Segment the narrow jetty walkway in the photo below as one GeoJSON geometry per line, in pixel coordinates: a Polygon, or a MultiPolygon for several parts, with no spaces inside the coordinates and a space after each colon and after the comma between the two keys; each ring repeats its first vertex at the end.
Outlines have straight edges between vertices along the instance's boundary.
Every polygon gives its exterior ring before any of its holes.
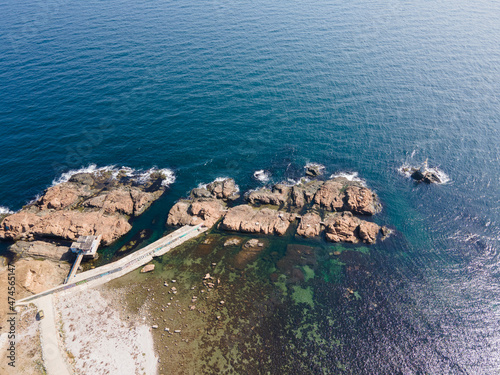
{"type": "Polygon", "coordinates": [[[64,284],[67,284],[72,278],[76,273],[79,267],[84,255],[81,251],[80,253],[78,253],[77,257],[73,265],[69,274],[66,279],[65,278],[64,284]]]}
{"type": "Polygon", "coordinates": [[[70,290],[75,291],[84,289],[102,284],[119,277],[151,261],[154,257],[162,255],[186,241],[195,237],[209,229],[200,225],[193,226],[186,225],[149,245],[117,261],[76,275],[72,278],[70,283],[61,285],[53,288],[46,291],[17,301],[16,305],[25,305],[40,298],[51,294],[70,290]]]}

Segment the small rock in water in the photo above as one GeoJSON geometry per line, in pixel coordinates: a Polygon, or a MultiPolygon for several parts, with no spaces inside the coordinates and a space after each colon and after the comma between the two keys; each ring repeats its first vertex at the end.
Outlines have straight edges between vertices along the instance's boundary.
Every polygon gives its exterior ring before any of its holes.
{"type": "Polygon", "coordinates": [[[145,266],[141,269],[141,271],[139,272],[143,273],[150,272],[154,270],[155,269],[155,265],[153,264],[149,264],[145,266]]]}

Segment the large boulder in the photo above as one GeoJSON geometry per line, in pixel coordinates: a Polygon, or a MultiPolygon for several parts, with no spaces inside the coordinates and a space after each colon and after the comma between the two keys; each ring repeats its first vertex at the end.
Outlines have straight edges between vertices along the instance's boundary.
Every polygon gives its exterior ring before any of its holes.
{"type": "Polygon", "coordinates": [[[210,227],[216,223],[225,212],[225,208],[221,201],[216,199],[203,199],[205,200],[187,201],[179,201],[173,206],[168,215],[167,224],[175,226],[204,224],[205,226],[210,227]]]}
{"type": "Polygon", "coordinates": [[[349,211],[329,215],[325,220],[325,236],[328,241],[335,242],[343,242],[356,243],[361,241],[370,244],[375,243],[378,234],[381,228],[376,224],[362,220],[356,217],[349,211]]]}
{"type": "Polygon", "coordinates": [[[317,177],[323,174],[325,168],[323,165],[319,164],[312,163],[305,166],[305,172],[306,176],[313,177],[317,177]]]}
{"type": "Polygon", "coordinates": [[[121,213],[130,216],[138,216],[144,212],[162,193],[162,191],[146,192],[136,187],[120,187],[109,191],[104,191],[100,194],[84,201],[82,204],[84,207],[97,208],[102,210],[107,213],[121,213]]]}
{"type": "Polygon", "coordinates": [[[240,205],[232,208],[228,211],[220,225],[220,229],[232,231],[237,231],[249,233],[273,234],[280,235],[284,235],[289,226],[292,216],[287,213],[266,208],[259,210],[247,205],[240,205]]]}
{"type": "Polygon", "coordinates": [[[44,195],[41,197],[37,203],[40,209],[53,209],[58,210],[63,209],[72,205],[78,202],[79,198],[79,192],[77,188],[72,184],[61,184],[48,188],[44,195]]]}
{"type": "Polygon", "coordinates": [[[334,215],[329,216],[325,221],[325,235],[327,240],[333,242],[344,242],[355,243],[359,242],[357,235],[357,231],[359,224],[357,218],[353,217],[352,213],[348,212],[342,212],[342,213],[334,215]]]}
{"type": "Polygon", "coordinates": [[[285,204],[288,200],[290,191],[290,187],[286,186],[282,184],[276,184],[272,189],[264,188],[252,191],[248,194],[247,199],[251,204],[260,204],[281,205],[285,204]]]}
{"type": "Polygon", "coordinates": [[[321,230],[321,218],[318,214],[314,213],[307,213],[301,217],[300,222],[297,229],[297,234],[304,237],[308,238],[318,236],[321,230]]]}
{"type": "Polygon", "coordinates": [[[345,201],[345,209],[357,214],[368,215],[373,215],[379,212],[381,208],[377,198],[376,194],[367,188],[354,186],[349,186],[345,191],[346,198],[345,201]]]}
{"type": "Polygon", "coordinates": [[[292,205],[295,207],[300,208],[312,202],[315,195],[318,189],[323,185],[323,181],[314,180],[314,181],[299,184],[292,187],[291,197],[292,199],[292,205]]]}
{"type": "Polygon", "coordinates": [[[322,208],[329,211],[341,211],[344,205],[344,199],[345,195],[343,191],[344,185],[340,182],[336,180],[328,180],[318,189],[314,197],[314,203],[318,205],[322,208]]]}
{"type": "Polygon", "coordinates": [[[206,188],[212,195],[214,197],[218,199],[228,200],[232,200],[238,197],[239,188],[235,183],[234,179],[230,178],[224,179],[218,179],[208,184],[206,188]]]}

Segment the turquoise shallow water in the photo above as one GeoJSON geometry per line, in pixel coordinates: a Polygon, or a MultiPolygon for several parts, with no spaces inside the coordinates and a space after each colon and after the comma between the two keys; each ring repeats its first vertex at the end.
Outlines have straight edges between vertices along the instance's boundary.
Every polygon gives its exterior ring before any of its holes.
{"type": "Polygon", "coordinates": [[[399,230],[395,239],[370,252],[386,288],[370,290],[388,302],[383,314],[368,313],[365,323],[371,331],[354,334],[346,328],[345,333],[354,343],[342,360],[355,373],[466,373],[489,374],[500,371],[497,325],[499,315],[500,89],[500,7],[493,1],[466,2],[296,1],[286,2],[250,1],[78,1],[7,1],[0,3],[0,151],[0,205],[16,211],[64,172],[86,166],[125,165],[142,170],[155,166],[174,169],[176,181],[164,197],[142,218],[138,219],[130,236],[147,227],[160,237],[166,214],[173,202],[198,184],[222,176],[233,176],[244,191],[262,184],[251,177],[259,169],[271,170],[274,181],[297,176],[308,161],[324,164],[328,172],[355,171],[380,195],[385,208],[377,220],[399,230]],[[403,163],[418,164],[427,158],[452,178],[450,183],[438,186],[416,185],[396,172],[403,163]]]}

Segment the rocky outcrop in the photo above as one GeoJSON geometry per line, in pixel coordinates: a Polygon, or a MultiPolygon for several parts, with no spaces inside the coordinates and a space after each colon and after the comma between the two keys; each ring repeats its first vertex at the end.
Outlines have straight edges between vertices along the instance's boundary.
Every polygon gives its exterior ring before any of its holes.
{"type": "Polygon", "coordinates": [[[172,208],[169,213],[167,221],[167,224],[175,226],[204,224],[205,226],[210,227],[216,223],[225,212],[225,207],[221,201],[217,199],[210,198],[206,199],[190,201],[186,200],[177,202],[172,208]]]}
{"type": "Polygon", "coordinates": [[[308,238],[320,236],[324,232],[327,240],[337,242],[356,242],[375,243],[380,228],[377,224],[364,221],[353,215],[374,215],[380,211],[381,206],[375,193],[357,181],[351,181],[344,177],[336,177],[326,181],[315,180],[311,181],[303,180],[298,184],[291,187],[283,184],[277,184],[270,188],[264,187],[247,193],[245,197],[249,204],[239,205],[226,210],[224,201],[237,191],[233,180],[222,180],[191,190],[190,199],[177,202],[170,211],[167,222],[170,225],[194,225],[202,223],[207,226],[212,226],[221,218],[219,229],[224,230],[251,233],[283,235],[297,216],[297,213],[303,213],[297,227],[297,235],[308,238]],[[262,208],[263,205],[277,206],[280,208],[266,207],[262,208]],[[328,212],[336,212],[339,214],[328,216],[328,212]],[[324,215],[328,218],[323,222],[324,215]]]}
{"type": "Polygon", "coordinates": [[[321,231],[321,218],[318,214],[314,213],[307,213],[301,217],[300,222],[297,229],[297,234],[306,238],[315,237],[319,235],[321,231]]]}
{"type": "Polygon", "coordinates": [[[252,191],[248,194],[247,199],[251,204],[259,204],[282,205],[286,203],[289,199],[290,187],[286,186],[282,184],[275,184],[272,189],[263,188],[261,189],[252,191]]]}
{"type": "Polygon", "coordinates": [[[239,190],[233,179],[229,179],[219,180],[210,183],[203,187],[196,188],[191,191],[188,199],[180,200],[173,206],[168,215],[167,224],[175,226],[188,225],[195,225],[202,224],[208,227],[212,226],[222,217],[226,210],[226,201],[237,199],[239,190]]]}
{"type": "Polygon", "coordinates": [[[220,229],[232,231],[237,231],[249,233],[273,234],[280,235],[284,235],[290,224],[290,222],[294,220],[294,215],[287,213],[266,208],[260,210],[254,208],[249,205],[240,205],[230,209],[226,214],[219,226],[220,229]]]}
{"type": "Polygon", "coordinates": [[[237,199],[239,197],[238,193],[239,189],[235,182],[233,178],[228,178],[224,179],[218,179],[206,185],[206,186],[197,188],[192,190],[190,196],[192,199],[205,198],[210,198],[221,199],[225,201],[237,199]]]}
{"type": "Polygon", "coordinates": [[[349,186],[345,191],[346,198],[345,199],[345,209],[354,213],[364,215],[373,215],[377,213],[381,210],[381,206],[376,196],[372,191],[365,187],[349,186]]]}
{"type": "Polygon", "coordinates": [[[377,224],[359,219],[350,212],[343,212],[330,215],[325,219],[325,236],[328,241],[335,242],[343,242],[356,243],[362,241],[370,244],[375,243],[378,234],[381,228],[377,224]]]}
{"type": "Polygon", "coordinates": [[[344,201],[345,193],[343,192],[344,184],[336,179],[332,179],[325,182],[317,191],[314,197],[314,203],[318,205],[319,207],[329,211],[341,211],[344,206],[344,201]]]}
{"type": "Polygon", "coordinates": [[[62,211],[46,212],[42,215],[23,211],[21,211],[5,218],[2,224],[3,227],[0,233],[4,239],[16,240],[35,238],[37,239],[46,238],[52,239],[57,238],[72,241],[83,235],[102,235],[102,243],[106,245],[111,243],[129,231],[131,226],[126,218],[117,214],[111,215],[105,215],[99,212],[62,211]]]}
{"type": "Polygon", "coordinates": [[[306,176],[313,177],[317,177],[323,174],[325,168],[323,165],[319,164],[312,163],[305,166],[305,172],[306,176]]]}
{"type": "MultiPolygon", "coordinates": [[[[55,239],[72,241],[83,235],[102,235],[102,243],[106,245],[111,243],[129,231],[131,227],[128,221],[129,217],[141,215],[166,189],[161,183],[163,179],[160,173],[146,182],[140,183],[136,179],[132,179],[125,174],[121,176],[106,171],[98,171],[94,173],[81,173],[73,175],[69,180],[49,188],[45,192],[38,200],[26,206],[18,212],[4,218],[0,225],[0,239],[16,240],[32,240],[55,239]]],[[[49,255],[52,251],[48,244],[46,251],[49,255]]],[[[38,243],[33,249],[40,249],[42,244],[38,243]]]]}
{"type": "Polygon", "coordinates": [[[323,185],[323,181],[314,180],[309,182],[301,183],[292,187],[292,191],[291,196],[292,204],[294,207],[301,208],[308,204],[312,202],[315,195],[319,188],[323,185]]]}
{"type": "Polygon", "coordinates": [[[23,257],[27,257],[42,258],[54,260],[59,261],[69,261],[73,259],[74,255],[70,250],[69,246],[64,246],[54,243],[43,241],[19,241],[9,247],[9,250],[23,257]]]}

